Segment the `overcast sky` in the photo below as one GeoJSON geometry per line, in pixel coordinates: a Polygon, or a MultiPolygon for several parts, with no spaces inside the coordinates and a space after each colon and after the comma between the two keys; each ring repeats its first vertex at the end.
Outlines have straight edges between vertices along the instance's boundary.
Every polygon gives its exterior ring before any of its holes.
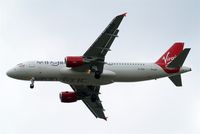
{"type": "Polygon", "coordinates": [[[109,133],[122,134],[200,134],[200,88],[199,84],[200,68],[199,60],[200,44],[200,0],[136,0],[103,0],[99,1],[89,0],[55,0],[0,0],[0,59],[1,63],[0,72],[0,133],[6,134],[95,134],[109,133]],[[108,121],[96,119],[83,103],[79,100],[77,103],[65,104],[60,103],[59,94],[61,91],[72,90],[69,85],[58,82],[36,82],[34,90],[29,89],[30,81],[23,81],[12,79],[6,76],[6,71],[17,64],[21,62],[33,60],[63,60],[66,55],[82,55],[88,48],[102,31],[115,16],[124,12],[128,12],[120,26],[119,38],[117,38],[111,47],[112,51],[107,54],[106,61],[118,62],[122,61],[127,62],[155,62],[174,42],[179,41],[185,42],[185,47],[192,47],[191,51],[184,65],[192,67],[192,72],[187,73],[182,75],[183,87],[179,88],[175,87],[171,81],[167,78],[143,82],[133,83],[115,83],[110,85],[102,86],[100,97],[102,101],[108,121]]]}

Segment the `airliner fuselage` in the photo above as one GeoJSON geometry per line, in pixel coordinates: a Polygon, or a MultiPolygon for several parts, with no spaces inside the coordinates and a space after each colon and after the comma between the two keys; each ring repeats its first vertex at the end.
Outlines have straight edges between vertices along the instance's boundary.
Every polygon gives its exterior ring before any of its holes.
{"type": "Polygon", "coordinates": [[[21,63],[16,66],[7,72],[7,75],[14,78],[24,80],[31,80],[31,78],[33,78],[37,81],[59,81],[72,85],[95,85],[93,86],[109,84],[115,82],[132,82],[148,80],[161,78],[163,77],[167,77],[180,74],[186,72],[190,71],[191,69],[187,67],[181,67],[179,72],[175,73],[166,73],[161,67],[156,64],[152,63],[107,63],[104,65],[104,69],[100,79],[95,79],[94,77],[94,73],[90,71],[92,70],[87,70],[84,72],[79,72],[66,67],[65,62],[61,61],[29,61],[31,62],[27,62],[21,63]]]}

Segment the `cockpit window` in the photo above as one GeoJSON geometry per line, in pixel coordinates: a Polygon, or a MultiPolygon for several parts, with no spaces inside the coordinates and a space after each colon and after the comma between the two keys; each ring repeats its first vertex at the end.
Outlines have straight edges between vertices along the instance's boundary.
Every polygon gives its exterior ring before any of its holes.
{"type": "Polygon", "coordinates": [[[19,67],[24,67],[26,65],[22,63],[21,63],[16,65],[19,67]]]}

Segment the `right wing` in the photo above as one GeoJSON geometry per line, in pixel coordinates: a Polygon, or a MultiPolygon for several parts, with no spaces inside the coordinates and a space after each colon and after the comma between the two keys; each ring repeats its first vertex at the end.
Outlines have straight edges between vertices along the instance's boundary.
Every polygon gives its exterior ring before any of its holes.
{"type": "Polygon", "coordinates": [[[110,47],[114,40],[118,35],[117,35],[119,31],[118,28],[121,22],[124,17],[125,15],[126,17],[126,13],[119,15],[115,17],[105,29],[100,35],[94,42],[88,50],[84,53],[84,57],[91,57],[103,59],[105,58],[105,56],[110,49],[110,47]]]}
{"type": "Polygon", "coordinates": [[[81,99],[93,114],[96,118],[101,118],[106,120],[107,118],[105,116],[103,111],[104,111],[103,107],[100,100],[98,96],[99,92],[100,86],[84,86],[70,85],[75,92],[78,93],[78,94],[81,99]]]}
{"type": "Polygon", "coordinates": [[[83,56],[86,60],[88,64],[83,65],[83,66],[78,67],[74,68],[77,69],[81,71],[84,71],[90,69],[95,66],[97,72],[98,70],[101,74],[103,71],[105,57],[108,51],[110,51],[110,48],[115,38],[118,37],[118,32],[119,32],[118,28],[122,20],[126,14],[126,13],[123,14],[119,15],[114,18],[105,29],[94,42],[83,55],[83,56]]]}

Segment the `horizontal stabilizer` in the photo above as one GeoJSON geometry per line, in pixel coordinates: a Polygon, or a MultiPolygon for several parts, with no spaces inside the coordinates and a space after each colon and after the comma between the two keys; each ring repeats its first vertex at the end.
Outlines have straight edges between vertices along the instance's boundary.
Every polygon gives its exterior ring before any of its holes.
{"type": "Polygon", "coordinates": [[[170,76],[169,78],[175,85],[181,87],[179,86],[183,86],[182,85],[181,75],[176,75],[174,76],[170,76]]]}
{"type": "Polygon", "coordinates": [[[185,48],[174,60],[170,63],[169,64],[167,67],[172,68],[178,68],[182,67],[183,64],[190,50],[190,48],[185,48]]]}

